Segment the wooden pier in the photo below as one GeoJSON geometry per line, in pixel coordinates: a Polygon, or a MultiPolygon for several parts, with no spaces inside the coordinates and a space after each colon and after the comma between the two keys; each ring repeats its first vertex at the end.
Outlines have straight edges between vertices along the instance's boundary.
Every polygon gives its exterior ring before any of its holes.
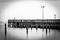
{"type": "Polygon", "coordinates": [[[9,19],[8,22],[8,27],[21,28],[42,28],[55,29],[60,29],[60,19],[46,19],[42,20],[42,19],[30,20],[19,19],[21,20],[17,19],[13,20],[15,19],[9,19]]]}
{"type": "MultiPolygon", "coordinates": [[[[9,19],[8,22],[8,29],[9,27],[14,28],[26,28],[26,32],[28,36],[28,28],[31,28],[32,31],[32,28],[36,28],[37,31],[39,29],[37,28],[42,28],[44,32],[44,29],[46,29],[46,33],[47,35],[47,30],[48,28],[50,33],[50,29],[55,29],[60,30],[60,19],[46,19],[42,20],[42,19],[31,20],[27,20],[21,19],[22,20],[14,19],[9,19]]],[[[5,23],[5,40],[6,40],[7,32],[7,28],[5,23]]]]}

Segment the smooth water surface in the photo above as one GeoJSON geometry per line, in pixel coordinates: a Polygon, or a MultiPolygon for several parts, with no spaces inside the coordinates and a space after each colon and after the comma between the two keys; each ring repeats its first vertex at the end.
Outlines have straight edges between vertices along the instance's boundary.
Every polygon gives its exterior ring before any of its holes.
{"type": "MultiPolygon", "coordinates": [[[[32,28],[32,31],[30,27],[28,30],[28,34],[27,36],[26,28],[21,28],[23,29],[19,28],[7,28],[7,37],[6,35],[7,38],[6,39],[9,40],[60,40],[60,31],[59,30],[55,30],[49,29],[51,30],[47,29],[48,30],[39,28],[36,30],[36,28],[32,28]]],[[[0,25],[0,39],[3,40],[5,39],[5,33],[4,29],[4,25],[0,25]]]]}

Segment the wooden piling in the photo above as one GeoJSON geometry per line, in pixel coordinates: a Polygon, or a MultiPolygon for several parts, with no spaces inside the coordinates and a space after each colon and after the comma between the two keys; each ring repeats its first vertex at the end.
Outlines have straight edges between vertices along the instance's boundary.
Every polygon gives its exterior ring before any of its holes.
{"type": "Polygon", "coordinates": [[[5,40],[6,40],[7,32],[6,22],[5,24],[5,40]]]}

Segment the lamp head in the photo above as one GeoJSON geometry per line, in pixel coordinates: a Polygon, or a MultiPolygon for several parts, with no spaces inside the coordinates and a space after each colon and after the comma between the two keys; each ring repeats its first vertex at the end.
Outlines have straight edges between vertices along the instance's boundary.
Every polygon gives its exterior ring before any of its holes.
{"type": "Polygon", "coordinates": [[[41,8],[45,8],[45,6],[41,6],[41,8]]]}

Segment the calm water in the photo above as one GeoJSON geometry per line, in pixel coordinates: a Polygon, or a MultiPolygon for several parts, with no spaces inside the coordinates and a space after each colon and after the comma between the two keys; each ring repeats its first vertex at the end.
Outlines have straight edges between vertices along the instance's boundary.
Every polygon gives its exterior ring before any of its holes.
{"type": "MultiPolygon", "coordinates": [[[[51,28],[49,32],[49,29],[45,30],[47,29],[42,29],[38,28],[37,30],[34,28],[32,28],[32,31],[30,27],[28,30],[28,34],[27,36],[26,29],[24,28],[20,29],[22,28],[7,28],[7,40],[60,40],[60,31],[58,30],[52,30],[51,28]]],[[[0,39],[3,40],[5,39],[4,30],[4,25],[0,25],[0,39]]]]}
{"type": "Polygon", "coordinates": [[[12,36],[12,39],[16,39],[14,38],[19,39],[20,39],[24,40],[22,39],[27,40],[43,40],[47,38],[48,38],[48,40],[50,39],[49,38],[53,36],[54,38],[54,32],[57,32],[54,30],[50,30],[50,33],[48,28],[46,33],[46,29],[42,30],[44,29],[39,29],[38,27],[37,31],[35,28],[32,28],[32,31],[30,27],[28,30],[28,34],[27,36],[26,29],[22,28],[24,29],[16,28],[8,28],[8,32],[7,37],[8,37],[11,39],[12,36]],[[10,36],[10,37],[9,37],[9,36],[10,36]]]}

